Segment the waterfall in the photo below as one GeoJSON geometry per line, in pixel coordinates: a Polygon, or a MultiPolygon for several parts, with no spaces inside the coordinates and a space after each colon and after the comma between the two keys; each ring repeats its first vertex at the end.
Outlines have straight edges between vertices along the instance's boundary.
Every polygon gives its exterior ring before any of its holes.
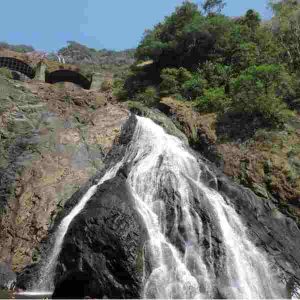
{"type": "Polygon", "coordinates": [[[137,116],[138,121],[132,140],[126,151],[124,158],[112,169],[108,171],[98,184],[90,188],[77,205],[61,223],[55,235],[56,240],[51,254],[41,271],[41,279],[37,286],[38,290],[52,288],[53,274],[64,237],[72,220],[82,209],[96,191],[99,185],[108,179],[114,177],[118,169],[125,163],[130,167],[127,182],[131,189],[136,207],[144,222],[149,235],[149,239],[144,246],[144,259],[148,264],[144,269],[143,298],[280,298],[284,295],[276,278],[265,253],[258,249],[248,237],[247,230],[231,203],[215,190],[207,185],[204,177],[209,173],[212,181],[216,181],[215,176],[209,171],[207,166],[196,157],[181,140],[168,134],[159,126],[149,119],[137,116]]]}
{"type": "Polygon", "coordinates": [[[139,117],[132,143],[124,160],[132,166],[127,180],[133,192],[137,209],[145,222],[150,238],[145,247],[145,256],[150,263],[151,269],[145,277],[143,297],[148,298],[210,298],[214,297],[239,298],[278,298],[282,296],[278,283],[272,275],[274,271],[270,268],[266,255],[256,248],[247,235],[247,231],[236,211],[217,191],[208,187],[201,178],[206,167],[203,162],[199,162],[179,138],[166,134],[164,130],[149,119],[139,117]],[[218,260],[219,270],[216,262],[212,256],[214,246],[212,242],[212,232],[218,232],[222,252],[218,260]],[[210,217],[212,229],[203,220],[202,210],[210,217]],[[166,188],[173,193],[172,198],[163,194],[166,188]]]}

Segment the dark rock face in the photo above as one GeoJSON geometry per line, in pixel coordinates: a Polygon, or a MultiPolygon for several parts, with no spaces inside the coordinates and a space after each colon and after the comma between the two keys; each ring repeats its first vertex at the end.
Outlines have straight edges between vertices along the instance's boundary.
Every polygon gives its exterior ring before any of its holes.
{"type": "Polygon", "coordinates": [[[4,263],[0,263],[0,289],[12,289],[14,286],[16,282],[16,274],[12,271],[8,265],[4,263]]]}
{"type": "Polygon", "coordinates": [[[86,296],[101,298],[105,297],[112,298],[139,298],[141,290],[143,271],[143,247],[146,237],[145,227],[133,205],[133,199],[129,188],[126,183],[126,178],[122,170],[115,178],[104,183],[90,200],[83,211],[73,221],[65,238],[62,250],[60,255],[55,277],[56,287],[53,296],[55,298],[78,298],[86,296]]]}

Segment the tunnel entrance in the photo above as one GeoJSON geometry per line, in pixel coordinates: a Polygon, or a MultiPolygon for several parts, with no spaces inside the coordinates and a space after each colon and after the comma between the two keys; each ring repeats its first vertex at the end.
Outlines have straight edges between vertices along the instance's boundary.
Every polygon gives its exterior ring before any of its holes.
{"type": "Polygon", "coordinates": [[[0,57],[0,67],[5,67],[13,71],[19,72],[23,74],[32,79],[33,79],[35,75],[35,71],[26,63],[18,59],[10,57],[0,57]]]}
{"type": "Polygon", "coordinates": [[[52,84],[60,82],[71,82],[80,86],[85,89],[89,89],[91,84],[91,82],[84,76],[77,72],[69,70],[59,70],[46,74],[46,82],[52,84]]]}

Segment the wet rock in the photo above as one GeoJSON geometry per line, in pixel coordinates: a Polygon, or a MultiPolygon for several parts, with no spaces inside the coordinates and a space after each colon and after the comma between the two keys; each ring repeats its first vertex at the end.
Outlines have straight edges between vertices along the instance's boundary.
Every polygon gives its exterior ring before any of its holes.
{"type": "Polygon", "coordinates": [[[6,289],[8,290],[14,288],[16,281],[16,275],[7,264],[0,262],[0,289],[6,289]]]}
{"type": "Polygon", "coordinates": [[[138,115],[149,118],[157,124],[164,128],[164,129],[168,134],[173,135],[177,137],[183,141],[187,146],[188,144],[188,140],[186,136],[175,126],[174,122],[158,109],[152,109],[145,106],[142,103],[133,101],[129,101],[128,104],[129,109],[135,114],[138,115]]]}
{"type": "Polygon", "coordinates": [[[103,184],[87,204],[84,210],[72,222],[64,241],[56,272],[54,298],[78,298],[86,296],[101,298],[139,298],[141,289],[143,270],[139,258],[143,251],[143,246],[146,236],[145,228],[141,219],[133,205],[133,198],[122,171],[117,176],[103,184]]]}

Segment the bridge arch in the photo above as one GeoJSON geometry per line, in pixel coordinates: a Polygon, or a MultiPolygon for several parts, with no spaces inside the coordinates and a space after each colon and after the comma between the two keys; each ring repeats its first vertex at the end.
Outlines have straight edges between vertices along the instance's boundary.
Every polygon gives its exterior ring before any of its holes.
{"type": "Polygon", "coordinates": [[[33,68],[23,61],[12,57],[0,57],[0,67],[5,67],[13,71],[16,71],[21,73],[27,76],[32,79],[34,78],[35,74],[35,72],[33,68]]]}
{"type": "Polygon", "coordinates": [[[86,77],[79,73],[75,71],[63,69],[60,69],[47,74],[46,75],[46,82],[52,84],[60,82],[71,82],[76,84],[79,85],[85,89],[89,89],[91,85],[91,83],[86,77]]]}

